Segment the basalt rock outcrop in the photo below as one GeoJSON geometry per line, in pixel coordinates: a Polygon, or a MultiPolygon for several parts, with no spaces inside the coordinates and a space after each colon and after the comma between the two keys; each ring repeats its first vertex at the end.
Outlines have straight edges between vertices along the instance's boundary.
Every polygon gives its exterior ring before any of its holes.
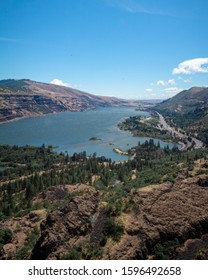
{"type": "Polygon", "coordinates": [[[179,259],[184,258],[194,258],[203,253],[203,258],[207,257],[208,240],[206,236],[208,232],[208,175],[201,175],[189,178],[178,181],[174,184],[170,183],[166,183],[158,185],[154,185],[138,189],[131,190],[132,203],[131,207],[117,218],[124,227],[124,232],[120,239],[116,242],[109,238],[103,246],[101,243],[102,238],[97,238],[103,235],[105,220],[105,213],[103,216],[99,202],[99,192],[91,187],[83,187],[83,193],[72,199],[68,205],[59,211],[51,212],[46,219],[41,225],[41,235],[33,251],[31,259],[58,259],[65,253],[78,244],[83,240],[96,247],[102,246],[102,259],[149,259],[155,256],[155,248],[157,244],[177,239],[180,245],[174,257],[179,259]],[[195,251],[190,249],[193,243],[195,247],[195,251]]]}
{"type": "Polygon", "coordinates": [[[42,222],[40,226],[41,230],[41,235],[39,239],[32,252],[31,259],[37,259],[35,260],[46,259],[59,259],[61,255],[69,250],[69,248],[74,246],[81,240],[85,238],[85,236],[90,234],[92,230],[91,221],[98,211],[99,199],[99,194],[96,190],[91,187],[88,187],[84,185],[81,185],[77,187],[78,194],[70,200],[67,205],[60,210],[54,211],[49,214],[44,222],[42,222]]]}
{"type": "MultiPolygon", "coordinates": [[[[134,204],[132,213],[123,214],[123,221],[125,225],[125,233],[122,237],[119,243],[109,247],[105,252],[105,258],[114,259],[145,259],[150,258],[155,252],[155,246],[159,243],[173,240],[177,238],[180,244],[192,240],[201,239],[203,235],[208,233],[208,190],[207,185],[208,179],[208,175],[203,175],[193,178],[188,178],[174,184],[169,183],[145,187],[140,189],[136,189],[132,191],[132,195],[134,204]]],[[[181,258],[187,256],[186,249],[190,250],[190,247],[185,246],[178,256],[176,254],[175,258],[181,258]]],[[[198,251],[206,248],[208,243],[206,238],[200,243],[202,247],[198,246],[198,251]]],[[[190,257],[196,258],[197,252],[190,257]]]]}
{"type": "MultiPolygon", "coordinates": [[[[186,178],[182,177],[177,179],[176,183],[166,183],[131,189],[129,207],[119,215],[113,217],[114,222],[118,225],[122,225],[124,231],[115,239],[107,233],[106,225],[109,231],[109,222],[112,218],[107,210],[101,191],[95,189],[94,187],[82,184],[51,187],[45,192],[38,194],[34,199],[33,203],[51,204],[52,208],[48,213],[44,210],[34,210],[22,217],[9,219],[1,223],[1,228],[10,228],[13,232],[12,241],[1,248],[0,259],[10,259],[19,254],[24,246],[27,246],[31,234],[38,227],[38,239],[25,257],[36,260],[47,259],[61,259],[65,257],[71,259],[127,259],[131,260],[156,258],[158,245],[162,246],[168,242],[177,242],[177,247],[173,254],[169,257],[173,259],[208,259],[208,175],[204,174],[186,178]]],[[[113,229],[119,228],[112,224],[113,229]]]]}

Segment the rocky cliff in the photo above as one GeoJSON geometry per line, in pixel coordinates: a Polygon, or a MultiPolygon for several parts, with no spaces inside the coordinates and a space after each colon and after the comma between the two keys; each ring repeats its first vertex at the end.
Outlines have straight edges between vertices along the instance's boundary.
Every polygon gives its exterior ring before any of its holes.
{"type": "Polygon", "coordinates": [[[35,197],[33,203],[50,203],[52,207],[49,213],[44,210],[34,210],[22,217],[9,219],[1,222],[1,228],[10,228],[13,233],[12,240],[0,249],[0,259],[7,259],[13,258],[20,259],[130,259],[134,260],[139,259],[165,258],[176,259],[208,259],[208,174],[178,178],[175,183],[164,183],[131,190],[129,207],[120,214],[115,216],[110,216],[105,204],[102,200],[101,192],[92,187],[84,184],[52,187],[35,197]]]}

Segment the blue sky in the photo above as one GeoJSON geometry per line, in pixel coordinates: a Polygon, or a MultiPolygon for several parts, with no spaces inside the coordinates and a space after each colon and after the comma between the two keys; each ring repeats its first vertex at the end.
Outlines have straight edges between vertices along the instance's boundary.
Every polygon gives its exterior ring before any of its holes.
{"type": "Polygon", "coordinates": [[[0,79],[6,79],[10,78],[19,79],[26,78],[43,82],[67,85],[94,94],[116,96],[124,98],[145,99],[163,99],[171,97],[181,90],[196,86],[208,86],[208,47],[207,24],[208,0],[56,0],[0,0],[0,79]]]}

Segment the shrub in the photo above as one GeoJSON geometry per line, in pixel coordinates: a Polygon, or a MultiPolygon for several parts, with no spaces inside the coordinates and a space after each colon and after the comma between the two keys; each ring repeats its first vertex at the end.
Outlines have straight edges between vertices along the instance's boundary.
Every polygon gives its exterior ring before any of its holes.
{"type": "Polygon", "coordinates": [[[124,232],[124,226],[115,222],[115,219],[112,217],[108,217],[106,221],[105,228],[105,232],[104,230],[105,235],[110,237],[115,241],[119,241],[119,240],[124,232]]]}
{"type": "Polygon", "coordinates": [[[176,252],[176,250],[180,245],[180,244],[177,238],[173,239],[175,240],[166,241],[163,243],[159,242],[155,247],[155,259],[165,260],[172,259],[173,259],[176,252]]]}
{"type": "Polygon", "coordinates": [[[66,254],[65,254],[61,256],[61,260],[79,260],[83,259],[82,257],[82,253],[75,247],[71,247],[66,254]]]}
{"type": "Polygon", "coordinates": [[[1,244],[3,245],[11,242],[13,234],[11,230],[8,228],[3,228],[5,229],[1,229],[0,232],[0,244],[1,244]]]}

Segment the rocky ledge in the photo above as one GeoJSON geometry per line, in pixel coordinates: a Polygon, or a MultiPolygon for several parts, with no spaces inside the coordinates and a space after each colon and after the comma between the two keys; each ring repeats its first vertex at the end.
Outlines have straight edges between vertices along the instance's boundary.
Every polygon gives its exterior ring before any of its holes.
{"type": "Polygon", "coordinates": [[[180,259],[208,259],[208,174],[185,178],[178,178],[176,183],[164,183],[131,190],[129,207],[118,216],[110,217],[102,198],[102,193],[89,185],[62,186],[52,187],[45,194],[41,194],[36,197],[36,202],[45,202],[52,203],[57,200],[59,207],[47,213],[42,210],[32,211],[23,217],[1,222],[1,228],[11,228],[13,232],[13,237],[11,242],[3,246],[0,252],[1,259],[7,259],[11,258],[20,251],[22,246],[28,242],[28,237],[35,227],[39,229],[39,236],[26,258],[37,259],[128,259],[134,260],[139,259],[165,258],[180,259]],[[119,235],[115,236],[115,230],[119,231],[119,235]],[[60,203],[65,198],[65,204],[60,203]],[[67,195],[71,196],[66,200],[67,195]]]}
{"type": "Polygon", "coordinates": [[[112,259],[146,259],[154,257],[158,246],[176,240],[178,241],[178,247],[173,258],[182,258],[183,255],[185,259],[192,258],[197,258],[197,254],[202,250],[206,249],[208,245],[207,239],[202,236],[208,232],[208,175],[202,175],[194,178],[187,178],[174,184],[168,183],[150,186],[139,189],[132,190],[133,206],[133,212],[123,214],[121,217],[125,226],[125,233],[121,238],[119,242],[105,250],[105,258],[112,259]],[[189,254],[187,250],[191,251],[184,242],[191,242],[203,238],[203,243],[198,241],[198,248],[195,248],[195,254],[189,254]]]}

